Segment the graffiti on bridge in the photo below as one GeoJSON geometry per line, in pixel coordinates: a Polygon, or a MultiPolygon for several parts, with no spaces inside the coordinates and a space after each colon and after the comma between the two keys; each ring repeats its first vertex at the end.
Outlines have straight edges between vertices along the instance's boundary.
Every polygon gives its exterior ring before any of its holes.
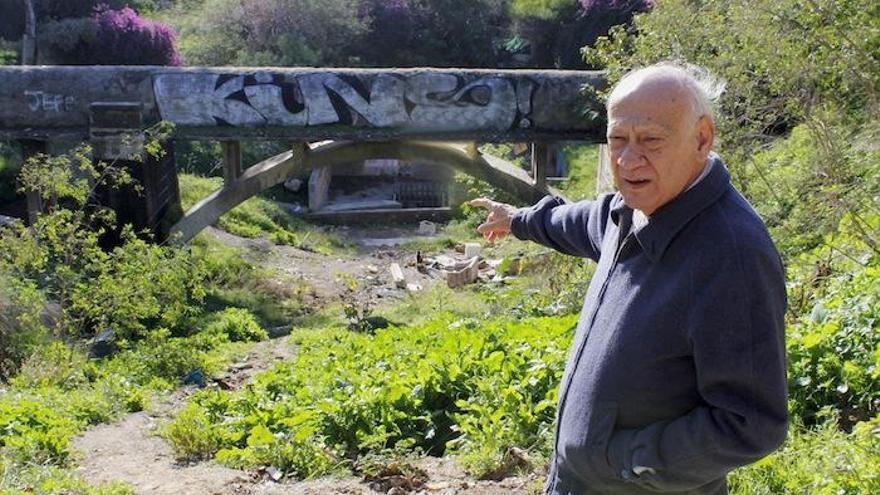
{"type": "Polygon", "coordinates": [[[28,102],[28,107],[31,112],[69,112],[75,107],[75,96],[67,95],[55,94],[42,91],[25,90],[24,95],[28,102]]]}
{"type": "Polygon", "coordinates": [[[429,72],[409,74],[360,74],[310,73],[291,75],[257,72],[252,74],[167,73],[155,75],[153,81],[157,104],[162,118],[186,126],[207,126],[222,125],[252,127],[271,126],[313,126],[339,124],[363,127],[421,129],[434,131],[527,129],[533,127],[532,102],[539,84],[530,78],[493,75],[466,78],[455,74],[429,72]]]}

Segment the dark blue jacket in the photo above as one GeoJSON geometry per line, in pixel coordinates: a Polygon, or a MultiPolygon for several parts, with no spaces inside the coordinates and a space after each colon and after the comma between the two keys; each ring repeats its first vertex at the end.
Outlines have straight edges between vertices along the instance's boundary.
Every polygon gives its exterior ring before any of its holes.
{"type": "Polygon", "coordinates": [[[519,239],[535,241],[562,252],[599,261],[585,300],[560,389],[555,450],[547,485],[550,494],[645,494],[661,492],[684,494],[726,494],[726,475],[732,468],[753,462],[780,446],[787,433],[787,396],[784,336],[785,288],[782,262],[761,219],[730,183],[729,174],[716,154],[714,166],[702,181],[656,211],[642,229],[632,230],[632,211],[617,193],[569,205],[549,195],[532,207],[519,210],[512,221],[512,233],[519,239]]]}

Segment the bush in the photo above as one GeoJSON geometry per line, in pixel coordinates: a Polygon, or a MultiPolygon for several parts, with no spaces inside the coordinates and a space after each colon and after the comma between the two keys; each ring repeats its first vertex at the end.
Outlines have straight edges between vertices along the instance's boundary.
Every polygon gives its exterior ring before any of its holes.
{"type": "Polygon", "coordinates": [[[268,333],[257,322],[254,317],[248,310],[239,308],[228,308],[217,315],[217,320],[207,327],[206,332],[210,334],[220,335],[229,340],[235,342],[246,342],[259,341],[268,339],[268,333]]]}
{"type": "Polygon", "coordinates": [[[180,66],[182,62],[175,46],[175,34],[169,27],[161,23],[143,20],[130,8],[126,7],[120,10],[101,10],[95,13],[94,19],[97,25],[96,34],[96,48],[93,59],[95,64],[163,65],[180,66]]]}
{"type": "Polygon", "coordinates": [[[358,16],[357,7],[345,0],[207,0],[200,8],[187,10],[182,7],[170,10],[165,18],[176,27],[182,38],[181,49],[189,63],[204,65],[230,65],[249,66],[272,65],[282,66],[301,65],[347,66],[354,43],[365,29],[365,24],[358,16]]]}
{"type": "Polygon", "coordinates": [[[40,25],[40,37],[43,41],[43,46],[48,49],[50,60],[56,63],[75,65],[165,65],[178,66],[183,63],[175,45],[175,34],[166,24],[145,20],[129,7],[125,7],[120,10],[98,9],[91,18],[71,18],[48,22],[40,25]]]}
{"type": "MultiPolygon", "coordinates": [[[[130,229],[123,229],[120,245],[109,252],[101,249],[101,238],[108,227],[114,225],[112,213],[95,205],[95,189],[102,186],[110,187],[131,182],[125,171],[106,163],[93,164],[86,148],[78,148],[69,154],[55,157],[36,156],[23,166],[20,177],[23,191],[35,191],[40,195],[43,211],[30,228],[19,226],[0,230],[0,266],[14,288],[29,290],[57,305],[58,309],[49,329],[60,335],[90,336],[109,328],[114,329],[120,339],[140,339],[154,323],[176,328],[197,311],[194,304],[204,296],[202,289],[204,272],[187,250],[151,244],[135,236],[130,229]]],[[[20,315],[18,322],[34,326],[34,319],[23,320],[20,315]]]]}

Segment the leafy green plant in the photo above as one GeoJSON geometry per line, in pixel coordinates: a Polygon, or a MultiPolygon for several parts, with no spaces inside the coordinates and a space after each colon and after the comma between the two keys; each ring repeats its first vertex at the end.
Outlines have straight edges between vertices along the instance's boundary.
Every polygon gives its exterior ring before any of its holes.
{"type": "Polygon", "coordinates": [[[546,451],[545,441],[555,410],[555,387],[562,370],[565,347],[575,321],[574,317],[479,323],[475,320],[440,319],[417,327],[382,329],[372,335],[334,330],[300,332],[298,360],[257,376],[254,385],[235,393],[211,391],[198,394],[185,413],[170,424],[167,436],[181,456],[213,456],[218,460],[239,467],[273,464],[303,478],[325,473],[333,467],[385,449],[415,450],[439,456],[449,448],[462,456],[468,466],[482,470],[497,468],[497,461],[511,446],[546,451]]]}
{"type": "Polygon", "coordinates": [[[880,490],[880,435],[878,429],[879,417],[869,422],[859,423],[850,434],[839,432],[833,419],[809,430],[801,426],[793,428],[785,447],[753,465],[735,471],[729,478],[729,488],[732,493],[747,495],[797,495],[805,493],[820,495],[866,495],[876,493],[880,490]]]}
{"type": "Polygon", "coordinates": [[[207,327],[205,331],[209,334],[215,334],[220,335],[229,340],[235,342],[248,342],[265,340],[269,337],[267,332],[257,322],[254,317],[248,310],[240,308],[228,308],[217,314],[217,319],[207,327]]]}

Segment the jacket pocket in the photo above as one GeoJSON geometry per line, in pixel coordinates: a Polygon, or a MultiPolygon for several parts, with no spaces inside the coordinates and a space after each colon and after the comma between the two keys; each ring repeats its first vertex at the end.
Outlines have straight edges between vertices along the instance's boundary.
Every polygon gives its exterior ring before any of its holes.
{"type": "Polygon", "coordinates": [[[602,481],[608,481],[610,474],[606,455],[609,441],[614,430],[618,408],[616,403],[599,401],[592,404],[568,404],[569,408],[560,420],[559,445],[560,469],[572,474],[582,482],[589,484],[598,484],[602,481]]]}

